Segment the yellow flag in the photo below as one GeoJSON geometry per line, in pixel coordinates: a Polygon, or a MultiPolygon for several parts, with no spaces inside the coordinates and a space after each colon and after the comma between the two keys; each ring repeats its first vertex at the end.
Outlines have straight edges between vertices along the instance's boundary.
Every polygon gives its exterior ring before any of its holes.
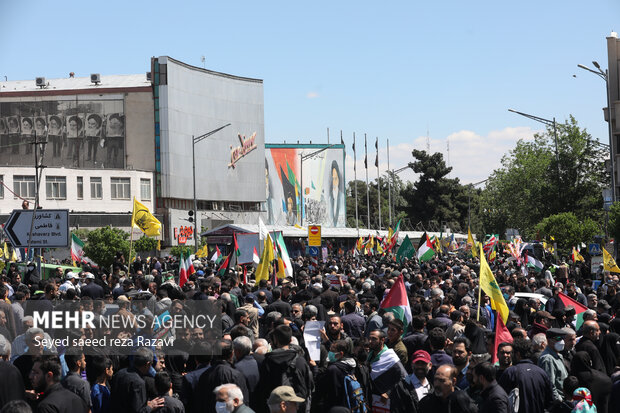
{"type": "Polygon", "coordinates": [[[473,237],[469,228],[468,229],[468,237],[467,242],[471,249],[473,258],[474,257],[477,257],[478,254],[477,253],[476,243],[473,238],[473,237]]]}
{"type": "Polygon", "coordinates": [[[602,248],[603,252],[603,258],[604,270],[607,271],[613,272],[620,273],[620,269],[617,265],[611,254],[608,253],[605,248],[602,248]]]}
{"type": "Polygon", "coordinates": [[[4,258],[5,260],[9,260],[10,259],[10,255],[8,251],[8,247],[6,242],[4,242],[4,258]]]}
{"type": "Polygon", "coordinates": [[[273,244],[270,236],[266,236],[264,243],[264,247],[260,261],[256,271],[256,283],[263,279],[269,280],[269,271],[271,263],[274,259],[273,244]]]}
{"type": "Polygon", "coordinates": [[[503,322],[507,323],[509,312],[508,306],[507,306],[501,290],[495,279],[495,278],[486,260],[485,255],[482,250],[482,245],[480,245],[480,278],[479,282],[482,289],[491,299],[494,303],[498,313],[502,318],[503,322]]]}
{"type": "Polygon", "coordinates": [[[134,197],[134,201],[132,217],[132,222],[131,220],[132,227],[138,227],[142,232],[148,236],[159,236],[160,232],[161,222],[154,217],[147,207],[138,201],[134,197]]]}

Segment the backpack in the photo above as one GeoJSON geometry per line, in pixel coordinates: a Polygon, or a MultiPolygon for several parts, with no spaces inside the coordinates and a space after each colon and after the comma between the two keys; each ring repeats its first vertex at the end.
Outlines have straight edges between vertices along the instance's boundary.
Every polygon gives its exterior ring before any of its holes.
{"type": "Polygon", "coordinates": [[[352,413],[369,413],[369,409],[365,399],[364,392],[360,384],[357,380],[354,374],[349,374],[344,377],[344,383],[345,395],[348,408],[350,409],[352,413]]]}
{"type": "Polygon", "coordinates": [[[289,386],[295,389],[296,387],[294,383],[294,379],[296,375],[296,361],[298,356],[296,356],[287,364],[286,369],[282,373],[281,383],[280,386],[289,386]]]}

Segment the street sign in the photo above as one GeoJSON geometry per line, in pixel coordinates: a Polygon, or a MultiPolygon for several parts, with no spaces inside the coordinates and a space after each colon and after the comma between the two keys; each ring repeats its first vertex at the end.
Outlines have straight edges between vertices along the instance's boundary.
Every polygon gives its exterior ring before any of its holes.
{"type": "Polygon", "coordinates": [[[17,248],[28,248],[30,232],[32,227],[30,246],[36,248],[69,247],[69,211],[57,209],[37,209],[34,218],[34,226],[32,222],[34,210],[16,210],[13,211],[5,225],[5,234],[13,246],[17,248]]]}
{"type": "Polygon", "coordinates": [[[311,246],[316,246],[320,247],[321,245],[321,226],[317,225],[309,225],[308,228],[308,245],[311,246]]]}
{"type": "Polygon", "coordinates": [[[588,246],[588,251],[591,256],[597,256],[602,254],[602,250],[601,249],[600,244],[594,243],[590,243],[588,246]]]}
{"type": "Polygon", "coordinates": [[[319,247],[309,247],[309,255],[315,257],[317,257],[319,254],[319,247]]]}
{"type": "Polygon", "coordinates": [[[591,258],[591,273],[592,273],[594,277],[595,275],[599,269],[600,265],[604,264],[603,263],[603,257],[601,256],[594,256],[592,257],[591,258]]]}

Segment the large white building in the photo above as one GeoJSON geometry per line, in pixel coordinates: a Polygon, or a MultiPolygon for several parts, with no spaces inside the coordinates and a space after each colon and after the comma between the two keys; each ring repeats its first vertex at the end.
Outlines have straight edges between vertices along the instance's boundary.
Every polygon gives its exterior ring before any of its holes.
{"type": "MultiPolygon", "coordinates": [[[[60,79],[36,79],[0,82],[0,222],[4,222],[13,209],[21,209],[22,199],[33,200],[35,196],[35,160],[33,140],[46,141],[39,194],[40,206],[49,209],[70,209],[70,227],[93,228],[110,225],[128,230],[134,197],[151,209],[162,220],[164,245],[179,245],[179,234],[188,234],[188,211],[193,210],[192,159],[192,136],[198,136],[229,123],[228,127],[196,144],[196,191],[199,225],[209,228],[228,222],[244,223],[257,221],[265,202],[263,85],[261,80],[244,78],[197,68],[164,56],[151,59],[149,72],[141,75],[71,77],[60,79]]],[[[193,237],[187,237],[187,245],[193,245],[193,237]]]]}

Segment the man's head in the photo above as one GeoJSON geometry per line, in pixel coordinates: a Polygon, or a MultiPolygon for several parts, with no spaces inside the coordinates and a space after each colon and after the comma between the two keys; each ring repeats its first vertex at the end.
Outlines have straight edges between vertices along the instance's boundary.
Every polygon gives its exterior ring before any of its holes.
{"type": "Polygon", "coordinates": [[[445,333],[443,329],[439,327],[435,327],[430,331],[428,336],[431,348],[432,351],[443,350],[445,347],[447,338],[445,333]]]}
{"type": "Polygon", "coordinates": [[[495,380],[495,367],[491,363],[485,362],[476,365],[473,370],[473,379],[474,387],[481,389],[485,389],[491,385],[495,380]]]}
{"type": "Polygon", "coordinates": [[[439,367],[436,372],[434,378],[435,395],[445,399],[453,393],[455,388],[457,379],[458,371],[456,367],[452,365],[447,364],[439,367]]]}
{"type": "Polygon", "coordinates": [[[404,326],[403,322],[399,319],[395,319],[388,322],[387,338],[389,343],[394,343],[398,341],[402,335],[404,331],[404,326]]]}
{"type": "Polygon", "coordinates": [[[386,334],[381,330],[374,330],[369,333],[369,349],[376,353],[380,351],[383,347],[386,339],[386,334]]]}
{"type": "Polygon", "coordinates": [[[564,350],[565,343],[564,341],[565,331],[561,329],[557,328],[551,328],[546,331],[546,335],[548,343],[548,346],[552,348],[556,352],[560,352],[564,350]]]}
{"type": "Polygon", "coordinates": [[[583,323],[583,335],[593,341],[596,342],[599,340],[601,332],[598,322],[593,320],[589,320],[583,323]]]}
{"type": "Polygon", "coordinates": [[[297,413],[298,403],[302,403],[306,400],[297,396],[293,388],[289,386],[279,386],[272,391],[267,401],[271,413],[297,413]]]}
{"type": "Polygon", "coordinates": [[[460,311],[463,318],[463,322],[467,322],[469,320],[470,314],[470,307],[466,305],[461,305],[463,306],[459,307],[459,311],[460,311]]]}
{"type": "Polygon", "coordinates": [[[342,324],[341,319],[340,317],[336,315],[331,315],[333,316],[330,316],[328,321],[326,325],[326,329],[328,334],[333,335],[338,334],[342,329],[342,324]]]}
{"type": "Polygon", "coordinates": [[[35,392],[40,393],[44,392],[51,386],[59,382],[61,377],[61,367],[60,360],[55,356],[45,356],[36,359],[30,372],[29,377],[35,391],[35,392]]]}
{"type": "Polygon", "coordinates": [[[301,304],[297,303],[296,303],[291,306],[292,310],[291,309],[293,318],[301,318],[303,312],[303,308],[301,304]]]}
{"type": "Polygon", "coordinates": [[[240,388],[236,384],[229,383],[218,386],[214,389],[214,393],[216,397],[216,411],[219,412],[224,410],[224,409],[228,412],[232,412],[244,403],[243,394],[240,388]],[[218,405],[221,406],[218,410],[218,405]]]}
{"type": "Polygon", "coordinates": [[[172,394],[172,383],[170,375],[165,371],[160,371],[155,374],[154,383],[155,381],[155,387],[158,396],[164,396],[172,394]]]}
{"type": "Polygon", "coordinates": [[[431,357],[425,350],[419,350],[414,352],[412,356],[412,364],[413,372],[418,379],[421,380],[427,376],[432,367],[431,357]]]}
{"type": "Polygon", "coordinates": [[[513,349],[512,344],[507,342],[503,342],[498,345],[497,355],[499,366],[504,369],[512,365],[513,349]]]}
{"type": "Polygon", "coordinates": [[[86,369],[86,362],[84,354],[82,350],[78,348],[72,347],[66,350],[65,357],[65,361],[69,370],[69,371],[73,372],[80,373],[86,369]]]}
{"type": "Polygon", "coordinates": [[[153,351],[146,347],[140,347],[135,351],[134,358],[134,368],[142,375],[146,375],[151,367],[153,360],[153,351]]]}
{"type": "Polygon", "coordinates": [[[289,346],[291,342],[292,332],[291,326],[283,325],[279,325],[273,330],[272,339],[274,348],[281,348],[289,346]]]}
{"type": "Polygon", "coordinates": [[[471,347],[471,343],[469,339],[465,337],[460,337],[455,340],[453,345],[452,356],[454,364],[459,368],[464,368],[469,362],[472,352],[471,347]]]}
{"type": "Polygon", "coordinates": [[[538,311],[535,316],[535,322],[537,322],[543,325],[548,328],[552,327],[551,326],[551,322],[556,319],[549,312],[545,311],[538,311]]]}

